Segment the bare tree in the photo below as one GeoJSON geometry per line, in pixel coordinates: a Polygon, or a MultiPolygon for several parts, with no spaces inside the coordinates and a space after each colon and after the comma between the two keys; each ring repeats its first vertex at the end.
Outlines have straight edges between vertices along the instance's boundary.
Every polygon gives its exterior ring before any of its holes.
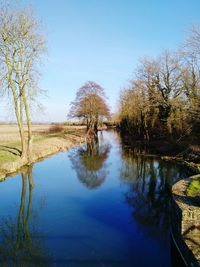
{"type": "Polygon", "coordinates": [[[184,132],[187,127],[188,116],[187,111],[189,106],[187,102],[186,87],[184,83],[188,83],[190,93],[191,91],[191,83],[185,79],[183,83],[183,74],[186,74],[186,69],[180,60],[178,53],[169,53],[168,51],[164,51],[160,56],[155,59],[148,59],[146,58],[141,61],[136,71],[136,79],[131,80],[131,86],[122,93],[120,104],[120,109],[121,125],[128,129],[128,131],[133,133],[138,136],[143,138],[148,141],[150,136],[155,136],[165,138],[167,134],[170,138],[172,134],[179,135],[184,132]]]}
{"type": "Polygon", "coordinates": [[[37,92],[37,82],[38,68],[41,57],[45,50],[45,43],[43,37],[40,33],[39,24],[34,17],[31,9],[14,8],[8,5],[1,6],[0,15],[0,65],[2,86],[3,90],[8,92],[8,94],[12,99],[19,130],[21,141],[22,154],[21,155],[24,160],[27,156],[30,160],[32,149],[32,131],[30,113],[30,104],[31,96],[37,92]],[[28,142],[26,146],[26,141],[24,129],[24,116],[28,127],[28,142]]]}
{"type": "Polygon", "coordinates": [[[187,105],[188,109],[187,111],[189,118],[189,131],[192,131],[198,133],[200,128],[200,25],[195,25],[197,26],[193,26],[188,37],[182,46],[179,52],[181,56],[182,60],[182,65],[183,75],[182,73],[183,89],[185,94],[188,101],[187,105]]]}
{"type": "Polygon", "coordinates": [[[71,108],[69,114],[70,117],[74,117],[79,119],[83,119],[86,122],[87,126],[87,131],[90,132],[97,132],[100,121],[104,118],[108,118],[110,115],[109,108],[106,103],[105,99],[105,95],[104,91],[102,87],[96,83],[91,81],[88,81],[78,90],[75,101],[71,103],[71,108]]]}
{"type": "Polygon", "coordinates": [[[186,41],[184,45],[185,49],[192,54],[196,56],[200,59],[200,27],[199,25],[195,25],[191,28],[189,36],[186,41]]]}

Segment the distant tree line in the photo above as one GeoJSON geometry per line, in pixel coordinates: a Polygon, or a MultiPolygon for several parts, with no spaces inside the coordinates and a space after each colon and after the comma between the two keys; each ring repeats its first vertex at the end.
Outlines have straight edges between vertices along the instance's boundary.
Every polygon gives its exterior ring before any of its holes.
{"type": "Polygon", "coordinates": [[[135,73],[133,80],[131,80],[128,87],[122,90],[119,103],[120,105],[118,118],[120,127],[122,131],[144,140],[158,139],[163,139],[167,138],[176,141],[186,138],[191,138],[198,142],[200,135],[200,27],[197,26],[192,28],[190,35],[178,51],[174,52],[165,51],[156,58],[145,58],[140,61],[135,73]]]}

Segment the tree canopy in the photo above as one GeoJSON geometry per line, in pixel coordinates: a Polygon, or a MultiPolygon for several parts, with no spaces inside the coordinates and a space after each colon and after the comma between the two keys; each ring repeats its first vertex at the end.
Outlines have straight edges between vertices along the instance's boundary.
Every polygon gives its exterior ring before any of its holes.
{"type": "Polygon", "coordinates": [[[177,52],[173,52],[165,51],[160,55],[154,59],[150,58],[145,58],[141,60],[135,72],[135,77],[130,81],[129,86],[124,89],[121,93],[120,101],[119,118],[121,128],[137,137],[147,140],[154,138],[164,139],[168,137],[172,140],[179,140],[187,136],[191,136],[198,141],[200,129],[200,74],[199,70],[200,66],[200,29],[196,27],[192,29],[190,36],[177,52]]]}
{"type": "Polygon", "coordinates": [[[107,118],[109,118],[110,114],[109,108],[106,102],[104,89],[98,84],[94,82],[90,81],[88,81],[78,90],[76,96],[75,100],[71,103],[71,108],[69,113],[69,117],[76,118],[80,119],[81,120],[87,124],[87,130],[93,130],[96,132],[98,128],[99,123],[103,120],[107,118]]]}

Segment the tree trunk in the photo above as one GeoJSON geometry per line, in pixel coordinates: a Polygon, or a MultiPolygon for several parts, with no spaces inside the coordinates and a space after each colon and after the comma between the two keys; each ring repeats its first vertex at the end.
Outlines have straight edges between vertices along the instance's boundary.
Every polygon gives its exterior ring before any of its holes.
{"type": "Polygon", "coordinates": [[[22,102],[20,99],[20,110],[19,112],[18,101],[18,97],[15,90],[15,86],[12,77],[12,72],[9,61],[7,54],[6,57],[6,63],[8,70],[7,78],[10,86],[13,97],[14,107],[16,117],[19,131],[21,142],[21,158],[24,159],[26,158],[26,147],[24,130],[23,121],[23,113],[22,102]]]}
{"type": "Polygon", "coordinates": [[[16,117],[19,131],[21,144],[21,158],[24,159],[26,158],[26,145],[24,129],[23,120],[23,105],[21,97],[20,100],[20,107],[18,107],[18,102],[17,97],[14,86],[13,82],[11,77],[10,76],[9,83],[10,81],[11,90],[13,95],[13,99],[15,112],[16,117]]]}
{"type": "Polygon", "coordinates": [[[94,131],[97,136],[98,128],[98,116],[95,117],[94,127],[94,131]]]}
{"type": "MultiPolygon", "coordinates": [[[[19,118],[19,127],[21,140],[22,152],[21,157],[22,159],[26,159],[27,154],[26,151],[26,141],[24,128],[23,119],[23,103],[21,95],[20,97],[20,103],[19,118]]],[[[17,106],[17,103],[16,104],[17,106]]]]}
{"type": "Polygon", "coordinates": [[[30,117],[28,103],[27,98],[24,93],[23,96],[23,98],[25,110],[26,118],[28,129],[28,139],[27,150],[27,154],[29,162],[31,162],[32,156],[32,144],[33,140],[32,131],[32,126],[30,117]]]}

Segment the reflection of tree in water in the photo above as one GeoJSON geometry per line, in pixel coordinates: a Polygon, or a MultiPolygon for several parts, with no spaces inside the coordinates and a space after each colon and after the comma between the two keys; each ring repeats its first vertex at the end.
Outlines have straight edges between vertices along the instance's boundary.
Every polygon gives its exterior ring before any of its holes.
{"type": "Polygon", "coordinates": [[[0,260],[2,264],[1,266],[21,266],[19,267],[28,266],[47,266],[46,262],[42,262],[43,256],[47,256],[42,249],[40,242],[33,238],[33,229],[30,229],[29,224],[31,212],[31,208],[33,191],[34,185],[32,171],[32,166],[28,166],[26,170],[22,172],[22,186],[21,199],[20,206],[18,214],[17,222],[10,217],[5,219],[1,221],[0,232],[0,260]],[[29,191],[27,208],[26,206],[27,184],[27,180],[29,191]]]}
{"type": "Polygon", "coordinates": [[[179,169],[176,165],[168,164],[167,162],[156,160],[152,157],[139,156],[135,155],[131,150],[123,150],[122,155],[123,162],[121,172],[121,181],[129,187],[125,194],[126,201],[133,208],[132,215],[137,222],[139,227],[143,227],[143,230],[148,237],[163,239],[167,238],[167,233],[169,226],[170,184],[180,177],[183,177],[184,173],[180,173],[179,169]]]}
{"type": "Polygon", "coordinates": [[[72,152],[69,156],[70,159],[80,181],[88,187],[88,188],[93,189],[99,187],[104,181],[107,175],[107,172],[105,162],[108,156],[110,149],[109,145],[105,144],[99,144],[99,142],[97,138],[96,138],[82,147],[77,150],[72,151],[72,152]]]}

